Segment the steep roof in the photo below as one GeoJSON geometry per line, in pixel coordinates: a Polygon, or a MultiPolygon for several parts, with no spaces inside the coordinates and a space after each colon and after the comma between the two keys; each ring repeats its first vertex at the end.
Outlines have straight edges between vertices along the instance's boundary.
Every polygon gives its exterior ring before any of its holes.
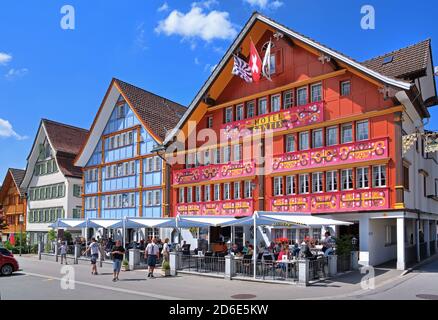
{"type": "Polygon", "coordinates": [[[390,77],[401,79],[412,79],[412,77],[417,77],[425,74],[430,54],[431,39],[427,39],[413,45],[390,52],[362,62],[363,65],[375,71],[390,77]],[[385,59],[387,60],[385,64],[385,59]]]}
{"type": "Polygon", "coordinates": [[[151,131],[163,141],[167,132],[175,127],[178,122],[187,109],[183,106],[175,102],[125,82],[118,79],[113,79],[127,99],[129,103],[135,110],[141,121],[146,124],[151,131]]]}
{"type": "Polygon", "coordinates": [[[14,182],[16,186],[19,191],[21,196],[24,196],[26,191],[25,188],[22,188],[21,185],[25,175],[25,170],[19,169],[9,168],[9,172],[10,172],[14,182]]]}
{"type": "Polygon", "coordinates": [[[46,119],[41,119],[52,147],[55,149],[57,162],[60,169],[65,176],[82,178],[82,173],[81,168],[74,166],[74,159],[81,149],[87,138],[88,134],[88,130],[61,123],[46,119]]]}

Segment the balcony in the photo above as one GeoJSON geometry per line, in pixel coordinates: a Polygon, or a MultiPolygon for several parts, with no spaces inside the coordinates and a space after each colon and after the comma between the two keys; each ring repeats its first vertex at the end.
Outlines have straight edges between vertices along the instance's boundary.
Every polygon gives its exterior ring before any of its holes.
{"type": "Polygon", "coordinates": [[[186,203],[179,204],[175,205],[175,214],[186,215],[219,215],[242,216],[252,216],[254,208],[254,203],[253,199],[243,199],[241,200],[232,200],[212,201],[208,202],[186,203]]]}
{"type": "Polygon", "coordinates": [[[388,138],[382,138],[370,140],[362,141],[334,146],[295,152],[280,155],[267,159],[266,170],[268,174],[272,174],[288,172],[298,170],[317,168],[327,166],[332,166],[344,164],[352,164],[360,162],[380,160],[387,159],[389,155],[388,150],[388,138]]]}
{"type": "Polygon", "coordinates": [[[193,168],[177,170],[173,172],[173,177],[172,179],[174,187],[175,186],[206,182],[212,183],[230,179],[254,177],[256,172],[255,165],[255,160],[243,161],[237,163],[217,164],[193,168]]]}
{"type": "Polygon", "coordinates": [[[389,199],[389,188],[376,188],[373,189],[333,192],[313,194],[273,197],[270,202],[270,210],[274,212],[299,212],[318,213],[345,212],[362,211],[360,210],[372,211],[381,210],[390,208],[389,199]]]}
{"type": "Polygon", "coordinates": [[[233,122],[226,123],[221,126],[221,132],[222,138],[231,139],[264,133],[269,130],[272,132],[276,132],[320,123],[324,121],[324,102],[316,102],[305,105],[292,107],[288,109],[270,113],[255,117],[233,122]]]}

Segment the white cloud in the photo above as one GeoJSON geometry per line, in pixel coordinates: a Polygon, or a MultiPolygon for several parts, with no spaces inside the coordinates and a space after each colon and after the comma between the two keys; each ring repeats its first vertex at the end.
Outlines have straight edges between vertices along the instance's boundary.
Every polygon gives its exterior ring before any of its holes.
{"type": "Polygon", "coordinates": [[[197,65],[201,64],[200,63],[199,59],[196,57],[195,56],[194,63],[197,65]]]}
{"type": "Polygon", "coordinates": [[[9,63],[12,59],[12,55],[6,53],[0,52],[0,65],[5,65],[9,63]]]}
{"type": "Polygon", "coordinates": [[[206,64],[204,67],[204,72],[210,71],[208,72],[212,73],[217,66],[217,64],[213,65],[209,64],[206,64]]]}
{"type": "Polygon", "coordinates": [[[160,12],[168,11],[169,10],[169,6],[166,1],[165,3],[164,1],[163,5],[158,8],[157,11],[160,12]]]}
{"type": "Polygon", "coordinates": [[[147,49],[146,41],[145,36],[144,22],[143,22],[138,25],[137,25],[136,29],[135,46],[141,50],[143,51],[147,49]]]}
{"type": "Polygon", "coordinates": [[[5,120],[0,118],[0,137],[7,138],[13,137],[14,138],[18,140],[24,140],[29,138],[26,136],[22,136],[18,134],[13,130],[12,126],[9,121],[5,120]]]}
{"type": "Polygon", "coordinates": [[[207,1],[196,2],[192,3],[192,7],[204,7],[208,9],[215,5],[217,5],[220,3],[216,0],[205,0],[207,1]]]}
{"type": "Polygon", "coordinates": [[[27,68],[23,68],[17,69],[11,68],[5,75],[6,78],[8,79],[12,79],[25,76],[29,71],[27,68]]]}
{"type": "Polygon", "coordinates": [[[276,9],[282,6],[283,4],[283,2],[279,0],[272,0],[274,1],[268,0],[245,0],[243,1],[254,7],[259,7],[260,9],[264,9],[269,8],[276,9]]]}
{"type": "Polygon", "coordinates": [[[236,36],[237,32],[229,19],[229,13],[225,11],[218,11],[214,10],[207,13],[203,13],[203,8],[195,5],[185,14],[177,10],[172,11],[167,18],[159,22],[159,23],[155,30],[158,33],[163,33],[169,36],[172,35],[177,35],[181,36],[185,39],[196,38],[200,38],[206,41],[210,41],[214,39],[231,39],[236,36]]]}

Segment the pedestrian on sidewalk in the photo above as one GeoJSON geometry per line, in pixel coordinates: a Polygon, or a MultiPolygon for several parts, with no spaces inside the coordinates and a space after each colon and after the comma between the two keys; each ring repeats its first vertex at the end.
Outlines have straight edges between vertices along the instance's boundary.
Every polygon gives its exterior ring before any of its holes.
{"type": "Polygon", "coordinates": [[[145,254],[144,256],[147,261],[149,271],[148,273],[148,277],[154,278],[154,277],[153,273],[156,265],[156,262],[159,257],[159,248],[157,244],[156,243],[157,241],[154,237],[151,242],[147,246],[145,250],[145,254]]]}
{"type": "Polygon", "coordinates": [[[84,252],[84,256],[89,250],[91,254],[91,256],[92,274],[95,275],[97,275],[98,274],[97,269],[97,265],[96,265],[98,257],[99,257],[99,245],[94,237],[93,237],[89,246],[84,252]]]}
{"type": "Polygon", "coordinates": [[[66,258],[67,250],[67,244],[66,242],[62,242],[60,248],[61,264],[63,264],[64,259],[65,261],[66,266],[68,264],[67,261],[67,256],[66,258]]]}
{"type": "Polygon", "coordinates": [[[125,250],[122,245],[120,240],[117,240],[115,245],[112,249],[111,253],[113,258],[113,279],[112,281],[114,282],[119,280],[119,275],[121,267],[125,252],[125,250]]]}
{"type": "Polygon", "coordinates": [[[163,247],[161,252],[164,260],[167,261],[169,261],[169,255],[170,253],[169,240],[170,242],[169,238],[166,238],[164,241],[163,247]]]}

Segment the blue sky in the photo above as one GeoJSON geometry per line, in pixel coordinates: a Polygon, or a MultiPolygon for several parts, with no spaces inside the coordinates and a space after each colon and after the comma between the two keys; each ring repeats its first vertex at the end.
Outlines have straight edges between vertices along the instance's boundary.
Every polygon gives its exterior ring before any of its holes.
{"type": "MultiPolygon", "coordinates": [[[[132,0],[128,1],[108,0],[16,0],[0,2],[0,175],[1,181],[8,167],[23,168],[41,118],[46,118],[86,128],[90,126],[112,77],[116,77],[186,105],[190,102],[241,28],[253,12],[257,10],[298,31],[359,60],[363,60],[432,37],[434,60],[438,64],[438,28],[434,25],[438,11],[438,2],[419,0],[412,6],[412,1],[400,0],[361,1],[351,0],[326,1],[270,0],[212,0],[199,2],[183,0],[132,0]],[[376,9],[376,30],[363,30],[360,26],[362,5],[371,5],[376,9]],[[69,4],[75,8],[75,30],[63,30],[60,26],[62,6],[69,4]]],[[[438,130],[438,112],[432,108],[431,129],[438,130]]]]}

